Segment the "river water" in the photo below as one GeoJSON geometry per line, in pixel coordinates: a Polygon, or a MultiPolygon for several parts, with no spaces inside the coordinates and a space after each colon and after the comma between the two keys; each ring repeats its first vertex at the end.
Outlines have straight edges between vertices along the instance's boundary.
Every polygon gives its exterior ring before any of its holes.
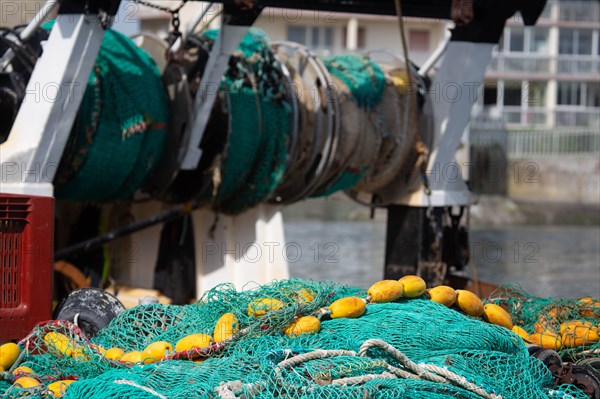
{"type": "MultiPolygon", "coordinates": [[[[494,283],[518,283],[529,293],[539,296],[572,298],[590,295],[600,298],[600,227],[560,226],[508,226],[500,228],[473,228],[470,234],[470,250],[472,262],[480,279],[494,283]]],[[[386,224],[382,222],[364,221],[350,221],[286,220],[285,227],[290,273],[294,277],[317,280],[334,280],[342,283],[366,287],[382,278],[383,272],[386,224]]]]}

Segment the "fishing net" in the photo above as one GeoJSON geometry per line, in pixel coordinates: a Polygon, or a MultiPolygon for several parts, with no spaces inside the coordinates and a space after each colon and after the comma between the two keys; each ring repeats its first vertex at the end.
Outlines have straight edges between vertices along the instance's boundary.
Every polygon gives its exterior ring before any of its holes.
{"type": "MultiPolygon", "coordinates": [[[[265,34],[259,30],[251,28],[249,33],[245,36],[231,60],[222,88],[228,97],[228,114],[230,118],[229,139],[219,165],[216,169],[217,176],[213,181],[214,186],[211,194],[213,206],[218,211],[230,214],[236,214],[252,207],[269,197],[282,181],[286,165],[289,140],[289,122],[291,107],[284,99],[282,94],[285,90],[281,73],[278,63],[271,52],[265,34]]],[[[213,40],[217,37],[219,30],[205,32],[207,37],[213,40]]],[[[223,131],[206,133],[223,135],[223,131]]]]}
{"type": "MultiPolygon", "coordinates": [[[[83,98],[76,121],[67,144],[56,178],[56,197],[60,199],[107,201],[129,197],[144,184],[161,158],[166,137],[167,113],[167,97],[154,61],[125,36],[115,31],[107,29],[83,98]]],[[[51,29],[53,22],[44,25],[46,29],[51,29]]]]}
{"type": "MultiPolygon", "coordinates": [[[[542,362],[529,355],[523,340],[507,329],[487,323],[423,298],[401,300],[384,304],[368,304],[366,312],[359,318],[322,319],[320,332],[290,337],[281,332],[298,315],[316,314],[337,299],[348,296],[366,297],[365,290],[329,282],[320,283],[293,279],[273,283],[238,292],[232,285],[224,284],[206,292],[196,304],[183,306],[154,304],[136,307],[121,313],[90,342],[72,323],[55,321],[40,325],[19,344],[24,348],[20,364],[31,367],[42,385],[24,390],[13,386],[4,392],[5,397],[48,397],[47,384],[60,379],[77,379],[68,387],[64,398],[140,398],[265,399],[269,398],[344,399],[357,398],[398,399],[503,398],[508,399],[587,398],[584,394],[572,385],[554,386],[554,378],[542,362]],[[110,360],[102,356],[100,348],[119,347],[125,350],[141,350],[149,343],[164,339],[172,344],[182,337],[194,333],[211,334],[219,317],[231,311],[238,317],[239,331],[230,339],[201,349],[172,354],[157,363],[133,365],[110,360]],[[248,316],[248,306],[264,298],[281,301],[281,305],[260,317],[248,316]],[[49,333],[64,334],[66,345],[50,345],[49,333]]],[[[0,379],[0,386],[5,390],[15,377],[3,372],[0,379]]]]}
{"type": "Polygon", "coordinates": [[[342,80],[352,93],[353,97],[360,106],[367,107],[372,107],[382,101],[385,84],[385,75],[381,67],[368,58],[349,54],[351,55],[343,55],[326,57],[323,61],[330,74],[342,80]]]}
{"type": "Polygon", "coordinates": [[[515,324],[521,327],[529,334],[541,332],[550,332],[560,336],[561,345],[558,352],[565,361],[575,361],[600,355],[600,341],[596,339],[584,339],[589,330],[600,329],[600,298],[563,299],[534,297],[525,292],[521,286],[514,285],[503,285],[491,295],[489,301],[504,307],[511,315],[515,324]],[[572,334],[561,331],[561,325],[568,322],[581,322],[582,326],[577,328],[572,334]]]}

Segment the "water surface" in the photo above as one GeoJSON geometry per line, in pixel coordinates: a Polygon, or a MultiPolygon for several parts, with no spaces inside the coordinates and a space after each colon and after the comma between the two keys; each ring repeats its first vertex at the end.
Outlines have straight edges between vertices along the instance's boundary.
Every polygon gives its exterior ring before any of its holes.
{"type": "MultiPolygon", "coordinates": [[[[569,297],[579,297],[589,295],[600,297],[600,227],[560,226],[508,226],[494,229],[474,228],[471,232],[470,254],[480,279],[496,283],[518,283],[530,293],[538,296],[569,297]]],[[[316,280],[335,280],[342,283],[366,287],[383,278],[386,223],[366,221],[319,221],[315,220],[299,221],[285,221],[285,231],[288,248],[291,276],[316,280]]]]}

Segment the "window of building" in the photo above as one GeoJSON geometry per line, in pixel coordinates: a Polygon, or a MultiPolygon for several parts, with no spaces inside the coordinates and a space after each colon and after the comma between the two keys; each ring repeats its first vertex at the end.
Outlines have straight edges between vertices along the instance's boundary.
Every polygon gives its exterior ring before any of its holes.
{"type": "Polygon", "coordinates": [[[415,29],[409,31],[409,49],[412,51],[417,51],[426,52],[430,50],[430,45],[429,47],[430,39],[430,32],[426,30],[419,30],[415,29]]]}
{"type": "Polygon", "coordinates": [[[600,107],[600,83],[596,82],[588,82],[587,85],[587,92],[586,105],[590,107],[600,107]]]}
{"type": "Polygon", "coordinates": [[[559,54],[574,54],[574,29],[566,28],[561,28],[559,32],[559,54]]]}
{"type": "Polygon", "coordinates": [[[530,32],[529,51],[535,53],[549,53],[549,29],[542,27],[532,27],[530,32]]]}
{"type": "Polygon", "coordinates": [[[506,82],[504,89],[504,95],[503,104],[507,106],[520,106],[522,103],[522,86],[521,82],[506,82]]]}
{"type": "Polygon", "coordinates": [[[497,103],[497,99],[498,89],[497,85],[487,85],[484,87],[483,94],[483,105],[485,106],[489,106],[496,105],[497,103]]]}
{"type": "Polygon", "coordinates": [[[524,45],[525,41],[525,35],[524,28],[519,26],[510,28],[509,49],[510,52],[523,52],[525,47],[524,45]]]}
{"type": "Polygon", "coordinates": [[[541,107],[545,105],[546,89],[546,82],[538,81],[530,81],[526,83],[525,92],[526,97],[524,102],[525,102],[531,107],[541,107]]]}
{"type": "Polygon", "coordinates": [[[310,43],[312,48],[318,48],[320,44],[322,39],[320,37],[320,31],[319,27],[312,27],[311,30],[311,43],[310,43]]]}
{"type": "Polygon", "coordinates": [[[593,30],[589,29],[560,28],[559,33],[559,54],[572,54],[589,55],[593,54],[592,47],[592,42],[593,30]]]}
{"type": "Polygon", "coordinates": [[[299,43],[307,46],[312,49],[332,49],[334,45],[334,33],[332,27],[327,27],[315,26],[311,27],[294,25],[289,25],[287,28],[287,40],[299,43]]]}
{"type": "MultiPolygon", "coordinates": [[[[366,31],[364,27],[358,27],[357,36],[357,49],[364,49],[366,46],[366,31]]],[[[342,44],[343,48],[347,48],[347,27],[343,27],[342,34],[342,44]]]]}
{"type": "Polygon", "coordinates": [[[581,105],[581,82],[558,82],[557,91],[557,105],[581,105]]]}
{"type": "Polygon", "coordinates": [[[333,28],[329,27],[311,27],[311,48],[333,48],[333,28]]]}
{"type": "Polygon", "coordinates": [[[305,45],[307,44],[306,38],[307,34],[307,27],[292,25],[294,26],[288,26],[287,29],[287,40],[305,45]]]}
{"type": "Polygon", "coordinates": [[[546,27],[531,27],[514,26],[505,28],[503,34],[498,43],[497,51],[538,53],[549,53],[549,38],[550,30],[546,27]]]}
{"type": "Polygon", "coordinates": [[[584,30],[579,30],[578,33],[577,50],[577,54],[588,55],[592,54],[592,30],[588,29],[584,30]]]}

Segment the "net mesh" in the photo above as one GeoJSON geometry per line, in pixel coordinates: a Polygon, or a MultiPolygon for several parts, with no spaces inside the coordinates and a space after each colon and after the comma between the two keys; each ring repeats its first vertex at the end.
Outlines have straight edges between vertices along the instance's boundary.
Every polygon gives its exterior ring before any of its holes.
{"type": "Polygon", "coordinates": [[[67,389],[64,398],[102,399],[107,398],[242,398],[251,399],[281,398],[332,399],[360,398],[397,399],[432,398],[436,399],[501,397],[506,399],[587,398],[584,393],[572,385],[554,386],[554,378],[540,361],[530,356],[523,340],[507,329],[487,323],[423,298],[401,300],[384,304],[368,304],[365,314],[357,319],[323,317],[320,332],[289,337],[281,332],[298,316],[312,314],[339,298],[350,296],[366,297],[364,290],[331,282],[315,282],[291,279],[239,291],[229,284],[221,285],[205,293],[196,304],[183,306],[154,304],[135,307],[120,314],[90,342],[72,323],[55,321],[39,325],[20,343],[23,348],[22,364],[32,368],[42,385],[24,390],[10,386],[15,377],[3,372],[0,384],[6,397],[47,397],[49,383],[61,379],[77,379],[67,389]],[[118,347],[127,351],[142,350],[148,343],[164,340],[174,345],[178,339],[193,333],[211,334],[219,317],[231,311],[238,317],[240,330],[232,339],[198,350],[172,355],[157,363],[133,365],[105,359],[98,348],[118,347]],[[248,316],[248,306],[263,298],[277,299],[284,305],[260,317],[248,316]],[[411,363],[422,370],[436,370],[437,378],[411,376],[411,363]],[[66,345],[49,345],[48,333],[64,334],[66,345]],[[442,375],[455,376],[455,380],[440,379],[442,375]]]}
{"type": "Polygon", "coordinates": [[[547,331],[561,336],[562,344],[558,352],[564,360],[573,361],[579,360],[594,353],[600,353],[600,341],[596,339],[584,339],[585,335],[596,327],[600,329],[600,298],[561,299],[536,297],[526,293],[524,289],[517,284],[503,285],[490,296],[489,302],[497,304],[507,309],[511,314],[515,324],[521,327],[529,334],[547,331]],[[589,329],[584,325],[574,330],[572,335],[561,330],[561,325],[568,322],[575,322],[588,323],[589,329]],[[576,340],[574,334],[582,336],[580,341],[576,340]]]}
{"type": "Polygon", "coordinates": [[[376,105],[382,101],[383,94],[386,80],[384,71],[380,66],[366,57],[361,57],[356,55],[349,54],[326,57],[323,61],[329,73],[342,80],[352,93],[353,96],[360,106],[369,107],[376,105]]]}
{"type": "MultiPolygon", "coordinates": [[[[229,99],[230,130],[229,139],[218,170],[220,176],[211,195],[213,206],[218,211],[230,214],[236,214],[252,207],[269,197],[283,180],[288,153],[289,135],[288,123],[292,107],[284,100],[281,71],[269,48],[269,44],[264,33],[257,29],[251,29],[243,39],[230,63],[222,88],[226,92],[229,99]]],[[[219,31],[213,30],[204,34],[211,39],[216,39],[219,31]]],[[[223,134],[221,131],[212,134],[223,134]]]]}
{"type": "MultiPolygon", "coordinates": [[[[127,37],[115,31],[107,29],[83,98],[78,115],[57,174],[56,183],[56,197],[60,199],[106,201],[127,198],[144,185],[147,177],[151,174],[161,157],[167,134],[166,127],[168,116],[167,97],[160,78],[160,74],[153,60],[127,37]]],[[[51,29],[54,21],[43,25],[47,29],[51,29]]]]}

